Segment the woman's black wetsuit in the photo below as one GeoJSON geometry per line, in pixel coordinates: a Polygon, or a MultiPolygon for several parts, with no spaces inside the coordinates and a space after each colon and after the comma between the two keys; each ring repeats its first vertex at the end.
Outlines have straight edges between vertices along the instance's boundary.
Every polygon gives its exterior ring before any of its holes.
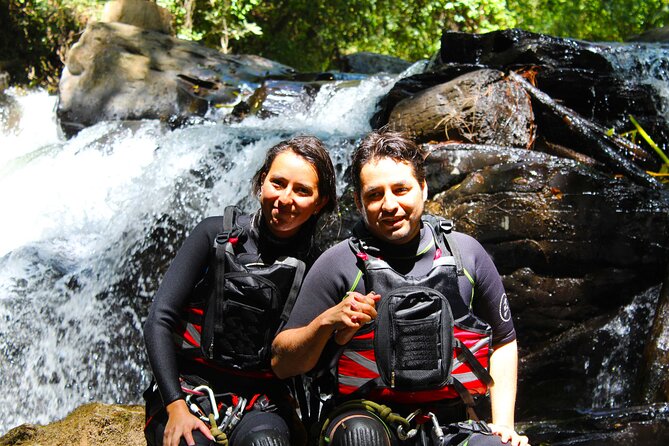
{"type": "MultiPolygon", "coordinates": [[[[209,217],[199,223],[185,241],[168,269],[156,294],[144,328],[144,334],[147,350],[155,381],[145,393],[147,413],[147,423],[145,434],[149,445],[162,445],[163,434],[168,417],[164,407],[170,403],[186,396],[181,387],[180,377],[196,377],[207,382],[217,393],[228,392],[248,398],[258,394],[267,395],[278,410],[274,411],[252,410],[245,415],[232,433],[231,443],[236,445],[271,444],[299,444],[291,410],[287,408],[287,387],[276,378],[261,379],[223,372],[213,364],[208,364],[206,360],[182,354],[175,339],[175,334],[182,323],[184,309],[194,304],[194,289],[205,275],[213,257],[215,237],[223,230],[223,217],[209,217]],[[263,443],[259,438],[272,438],[273,443],[263,443]]],[[[303,227],[299,233],[289,239],[280,239],[273,236],[259,213],[252,215],[240,215],[236,223],[245,229],[234,250],[242,263],[256,263],[272,264],[278,257],[288,256],[303,260],[309,267],[315,257],[310,251],[310,229],[303,227]]],[[[200,433],[194,430],[193,434],[197,444],[212,444],[200,433]]]]}

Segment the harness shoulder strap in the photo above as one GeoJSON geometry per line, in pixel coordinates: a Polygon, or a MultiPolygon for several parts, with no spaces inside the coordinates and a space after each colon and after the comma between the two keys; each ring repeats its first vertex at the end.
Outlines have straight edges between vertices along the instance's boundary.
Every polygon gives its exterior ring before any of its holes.
{"type": "Polygon", "coordinates": [[[442,217],[437,217],[431,216],[430,220],[426,220],[428,224],[433,224],[437,235],[437,239],[436,242],[443,251],[444,243],[448,248],[455,260],[456,270],[458,276],[464,275],[464,271],[461,254],[458,246],[453,235],[454,225],[453,221],[442,217]]]}
{"type": "Polygon", "coordinates": [[[302,283],[306,268],[305,262],[292,257],[282,257],[275,262],[292,266],[296,269],[289,293],[285,301],[284,308],[281,315],[282,325],[283,325],[287,322],[294,305],[302,283]]]}
{"type": "MultiPolygon", "coordinates": [[[[235,206],[227,206],[224,211],[223,227],[220,233],[216,236],[214,244],[215,252],[215,271],[214,275],[215,279],[215,295],[216,314],[221,314],[225,304],[223,299],[223,295],[225,287],[225,253],[234,254],[234,248],[231,242],[234,238],[233,235],[237,235],[242,231],[237,224],[237,220],[240,210],[235,206]]],[[[218,334],[223,333],[223,318],[216,318],[214,321],[214,332],[218,334]]]]}

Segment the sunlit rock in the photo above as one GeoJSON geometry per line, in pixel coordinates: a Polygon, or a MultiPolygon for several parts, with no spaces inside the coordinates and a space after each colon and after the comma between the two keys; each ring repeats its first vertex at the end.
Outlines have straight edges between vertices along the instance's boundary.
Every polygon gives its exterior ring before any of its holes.
{"type": "Polygon", "coordinates": [[[286,75],[292,72],[291,68],[258,56],[246,55],[226,55],[194,43],[177,39],[161,33],[119,23],[95,23],[88,26],[78,42],[70,49],[59,87],[58,118],[65,133],[71,135],[83,128],[105,120],[159,119],[177,125],[193,118],[202,118],[213,108],[232,107],[253,92],[267,75],[286,75]]]}

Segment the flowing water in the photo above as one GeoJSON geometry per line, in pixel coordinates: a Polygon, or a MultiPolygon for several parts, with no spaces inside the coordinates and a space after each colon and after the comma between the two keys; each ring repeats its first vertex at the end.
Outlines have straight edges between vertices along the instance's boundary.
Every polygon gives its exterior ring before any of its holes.
{"type": "MultiPolygon", "coordinates": [[[[256,204],[250,193],[250,179],[268,147],[295,134],[313,134],[323,139],[329,148],[338,172],[340,192],[350,152],[358,138],[370,129],[368,123],[378,99],[390,89],[396,77],[374,76],[353,85],[348,81],[329,84],[322,88],[309,108],[289,116],[266,119],[247,118],[240,124],[218,124],[220,116],[210,116],[212,121],[171,131],[157,121],[100,123],[67,140],[60,138],[54,116],[55,98],[43,92],[22,93],[12,90],[0,96],[0,300],[0,435],[20,423],[51,423],[85,402],[141,403],[141,392],[151,378],[141,336],[143,319],[159,281],[156,271],[168,264],[184,235],[204,216],[221,214],[224,206],[235,203],[250,211],[256,204]]],[[[633,315],[640,313],[647,317],[658,290],[651,290],[637,299],[599,334],[624,339],[633,315]]],[[[626,402],[631,389],[612,386],[594,388],[592,399],[595,407],[615,407],[626,402]]],[[[606,380],[620,370],[614,353],[609,364],[584,364],[589,375],[612,384],[621,380],[606,380]]]]}

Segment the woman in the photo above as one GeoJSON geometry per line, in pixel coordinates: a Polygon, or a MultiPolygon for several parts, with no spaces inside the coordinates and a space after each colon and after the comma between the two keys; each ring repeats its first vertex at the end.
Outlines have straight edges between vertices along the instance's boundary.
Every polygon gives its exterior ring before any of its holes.
{"type": "Polygon", "coordinates": [[[156,382],[144,393],[147,404],[147,422],[145,433],[149,445],[210,445],[214,439],[206,421],[212,413],[214,423],[221,426],[231,444],[237,446],[261,444],[282,445],[298,444],[290,421],[293,414],[287,406],[287,392],[285,386],[269,372],[269,345],[244,350],[247,343],[273,337],[283,311],[247,310],[248,302],[267,302],[279,295],[282,308],[288,295],[295,294],[300,285],[303,262],[309,267],[316,256],[312,243],[317,220],[322,214],[332,211],[336,204],[335,173],[329,156],[319,139],[312,137],[296,137],[270,148],[263,164],[253,177],[253,191],[260,199],[260,209],[252,215],[239,215],[228,207],[225,217],[210,217],[199,223],[186,240],[166,273],[152,305],[144,329],[147,351],[156,382]],[[253,296],[243,296],[246,284],[232,285],[234,274],[243,276],[241,281],[253,280],[255,275],[265,274],[276,285],[263,287],[266,278],[254,280],[257,286],[253,296]],[[217,394],[216,403],[211,406],[210,389],[217,394]],[[266,359],[251,361],[260,350],[266,359]],[[214,409],[220,409],[221,413],[216,421],[214,409]],[[232,292],[241,292],[236,302],[232,292]]]}

